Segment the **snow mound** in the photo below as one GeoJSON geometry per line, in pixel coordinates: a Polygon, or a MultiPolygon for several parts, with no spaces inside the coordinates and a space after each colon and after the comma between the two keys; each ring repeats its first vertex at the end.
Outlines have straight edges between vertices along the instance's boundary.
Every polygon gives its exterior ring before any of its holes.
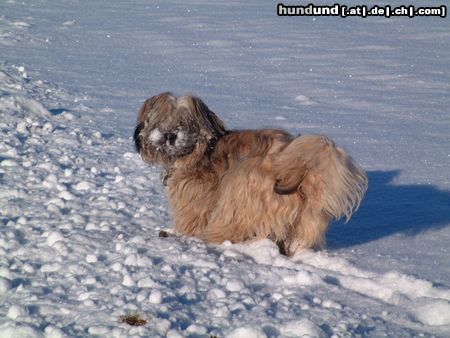
{"type": "Polygon", "coordinates": [[[226,335],[226,338],[267,338],[267,335],[262,331],[260,329],[248,327],[241,327],[243,328],[238,328],[226,335]]]}
{"type": "Polygon", "coordinates": [[[450,325],[450,302],[446,301],[438,300],[440,301],[429,302],[426,304],[420,305],[416,308],[413,311],[417,319],[422,323],[426,325],[439,326],[450,325]]]}
{"type": "Polygon", "coordinates": [[[311,337],[324,338],[328,335],[317,325],[313,322],[307,319],[302,319],[302,320],[290,322],[285,324],[281,329],[282,336],[287,337],[311,337]]]}
{"type": "Polygon", "coordinates": [[[26,324],[22,324],[11,322],[7,322],[0,325],[0,337],[5,338],[39,338],[44,336],[38,329],[32,326],[26,324]]]}

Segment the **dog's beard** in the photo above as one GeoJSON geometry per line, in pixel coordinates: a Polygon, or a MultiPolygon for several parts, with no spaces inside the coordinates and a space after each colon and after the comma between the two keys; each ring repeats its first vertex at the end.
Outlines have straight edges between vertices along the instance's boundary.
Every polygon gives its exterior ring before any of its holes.
{"type": "Polygon", "coordinates": [[[198,135],[193,131],[180,127],[166,129],[158,128],[151,129],[148,134],[147,142],[159,152],[173,158],[179,158],[191,154],[194,150],[198,141],[198,135]]]}

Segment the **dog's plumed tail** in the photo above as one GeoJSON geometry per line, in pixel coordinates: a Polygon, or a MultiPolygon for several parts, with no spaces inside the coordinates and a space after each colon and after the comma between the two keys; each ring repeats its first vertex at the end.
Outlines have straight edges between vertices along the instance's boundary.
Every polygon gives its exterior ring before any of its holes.
{"type": "Polygon", "coordinates": [[[300,218],[295,230],[304,243],[298,244],[305,247],[317,246],[324,246],[324,235],[329,222],[333,218],[337,220],[344,216],[349,220],[352,214],[359,206],[367,187],[368,181],[365,173],[342,148],[335,146],[334,142],[324,136],[301,136],[292,141],[287,147],[277,154],[273,154],[273,171],[275,175],[275,193],[282,194],[300,193],[304,200],[300,218]]]}

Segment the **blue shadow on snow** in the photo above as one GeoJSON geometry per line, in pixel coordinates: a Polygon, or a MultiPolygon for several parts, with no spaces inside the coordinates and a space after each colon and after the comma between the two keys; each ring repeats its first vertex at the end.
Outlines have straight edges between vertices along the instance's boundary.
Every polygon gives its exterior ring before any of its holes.
{"type": "Polygon", "coordinates": [[[332,226],[328,234],[328,248],[337,249],[361,244],[399,233],[407,235],[413,235],[430,230],[442,228],[450,224],[450,192],[438,189],[432,186],[416,185],[396,185],[392,184],[393,179],[399,175],[400,171],[374,171],[368,172],[369,182],[369,188],[359,209],[347,225],[340,221],[332,226]]]}

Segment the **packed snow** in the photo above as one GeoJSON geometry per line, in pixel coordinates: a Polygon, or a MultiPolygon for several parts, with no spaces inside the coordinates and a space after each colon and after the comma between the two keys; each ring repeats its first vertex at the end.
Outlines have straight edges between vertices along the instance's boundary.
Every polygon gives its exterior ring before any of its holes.
{"type": "MultiPolygon", "coordinates": [[[[450,133],[450,67],[450,24],[442,18],[277,18],[275,1],[186,2],[177,0],[152,3],[145,1],[51,1],[11,0],[0,3],[0,305],[0,337],[249,337],[450,337],[450,133]],[[328,235],[328,249],[319,252],[303,251],[292,257],[281,256],[276,245],[268,240],[236,244],[208,245],[192,237],[158,237],[160,230],[171,228],[171,219],[160,178],[160,168],[145,165],[134,150],[132,136],[139,107],[147,97],[167,90],[196,93],[232,128],[280,127],[294,133],[325,133],[346,149],[369,173],[369,191],[359,210],[348,224],[334,223],[328,235]],[[132,326],[122,318],[135,315],[144,325],[132,326]]],[[[151,138],[158,141],[162,134],[157,128],[151,138]]]]}

